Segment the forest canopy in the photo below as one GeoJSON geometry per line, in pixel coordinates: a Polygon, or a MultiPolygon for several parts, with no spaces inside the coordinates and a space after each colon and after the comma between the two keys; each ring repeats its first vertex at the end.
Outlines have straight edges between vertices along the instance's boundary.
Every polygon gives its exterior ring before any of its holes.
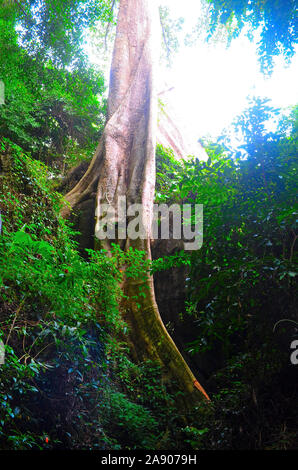
{"type": "Polygon", "coordinates": [[[295,0],[285,0],[282,3],[274,0],[257,1],[237,0],[207,0],[211,7],[210,36],[214,31],[219,23],[227,25],[230,32],[230,38],[235,37],[240,33],[242,29],[248,26],[250,33],[260,27],[260,38],[258,50],[263,73],[268,73],[272,71],[274,57],[280,54],[284,54],[288,59],[292,58],[295,52],[295,47],[297,43],[297,6],[295,0]]]}

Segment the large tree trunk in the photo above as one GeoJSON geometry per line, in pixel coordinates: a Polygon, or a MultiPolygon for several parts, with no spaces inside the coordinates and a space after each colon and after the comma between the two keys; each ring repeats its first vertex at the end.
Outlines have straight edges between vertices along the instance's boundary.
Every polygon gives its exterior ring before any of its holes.
{"type": "MultiPolygon", "coordinates": [[[[89,168],[81,180],[65,197],[74,209],[88,199],[96,198],[96,225],[100,224],[101,208],[102,204],[110,204],[117,209],[118,197],[126,196],[128,206],[134,203],[141,203],[143,207],[142,222],[147,237],[134,240],[126,238],[121,246],[126,250],[130,247],[145,251],[147,257],[151,260],[150,244],[155,182],[155,151],[157,120],[157,100],[153,72],[156,61],[157,46],[159,39],[157,9],[153,0],[121,0],[117,26],[117,30],[111,70],[107,120],[103,135],[89,168]]],[[[130,340],[139,359],[149,358],[160,363],[163,367],[165,377],[183,392],[186,401],[193,403],[194,398],[208,397],[187,365],[164,326],[156,304],[152,277],[148,274],[144,285],[145,298],[140,297],[138,304],[132,299],[140,285],[136,280],[125,279],[123,289],[128,299],[120,306],[126,320],[130,327],[130,340]]],[[[110,241],[106,240],[104,245],[108,247],[110,241]]]]}

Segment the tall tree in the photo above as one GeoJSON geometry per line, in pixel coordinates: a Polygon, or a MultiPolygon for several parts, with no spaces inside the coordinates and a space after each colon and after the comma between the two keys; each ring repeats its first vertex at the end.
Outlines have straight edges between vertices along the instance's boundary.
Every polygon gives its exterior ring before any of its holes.
{"type": "MultiPolygon", "coordinates": [[[[127,237],[121,247],[126,251],[131,247],[145,252],[147,259],[151,259],[150,245],[155,183],[155,149],[157,122],[157,104],[154,73],[156,61],[157,43],[160,37],[158,27],[158,9],[152,0],[121,0],[118,17],[115,43],[110,75],[110,84],[106,127],[94,156],[86,173],[76,186],[67,194],[66,198],[72,208],[78,209],[84,201],[96,198],[96,227],[98,228],[102,215],[101,208],[103,204],[109,204],[114,207],[117,215],[117,206],[120,197],[126,196],[127,207],[135,203],[142,204],[142,225],[146,236],[135,240],[127,237]]],[[[177,387],[182,391],[185,402],[192,405],[194,398],[203,396],[196,389],[209,398],[189,368],[166,329],[160,316],[155,298],[152,278],[148,273],[144,281],[136,281],[126,276],[122,286],[125,296],[121,308],[124,316],[130,327],[130,339],[136,356],[142,360],[146,358],[159,362],[164,368],[164,374],[170,383],[175,382],[177,387]],[[134,299],[134,293],[142,287],[144,294],[137,303],[134,299]]],[[[105,240],[105,246],[109,248],[110,240],[105,240]]],[[[67,215],[68,210],[66,207],[63,214],[67,215]]],[[[115,222],[121,223],[117,217],[115,222]]]]}

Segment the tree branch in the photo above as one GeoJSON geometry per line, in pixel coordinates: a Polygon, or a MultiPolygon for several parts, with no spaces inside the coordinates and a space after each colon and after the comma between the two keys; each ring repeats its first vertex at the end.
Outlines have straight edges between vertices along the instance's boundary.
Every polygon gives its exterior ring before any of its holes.
{"type": "MultiPolygon", "coordinates": [[[[105,53],[106,51],[107,53],[107,39],[110,28],[111,23],[109,21],[106,28],[106,30],[104,40],[105,53]]],[[[111,9],[111,11],[112,13],[115,5],[115,0],[112,0],[111,9]]]]}

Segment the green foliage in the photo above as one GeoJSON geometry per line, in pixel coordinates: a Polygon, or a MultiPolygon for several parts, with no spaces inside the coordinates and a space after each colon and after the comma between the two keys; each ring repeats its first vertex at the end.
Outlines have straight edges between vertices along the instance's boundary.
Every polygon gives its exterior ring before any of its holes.
{"type": "Polygon", "coordinates": [[[171,64],[171,59],[174,53],[178,50],[179,46],[178,35],[179,31],[181,31],[184,21],[181,17],[175,20],[170,17],[170,12],[168,7],[164,6],[160,6],[159,9],[160,22],[161,26],[163,39],[162,43],[163,49],[163,53],[169,65],[171,64]]]}
{"type": "MultiPolygon", "coordinates": [[[[297,239],[297,207],[294,200],[297,190],[297,125],[295,109],[289,118],[283,118],[277,132],[267,131],[267,125],[278,118],[278,110],[269,107],[266,100],[255,99],[234,125],[244,143],[236,150],[231,147],[231,140],[226,139],[206,147],[209,157],[207,163],[196,160],[185,162],[179,170],[167,160],[158,172],[160,197],[164,200],[181,202],[204,203],[204,242],[202,248],[190,254],[190,272],[186,281],[188,294],[186,313],[194,320],[193,340],[188,346],[189,352],[195,356],[200,355],[200,363],[213,361],[209,373],[216,395],[214,399],[214,419],[208,413],[204,425],[211,430],[204,438],[205,445],[217,448],[259,448],[265,445],[263,439],[267,439],[268,446],[275,446],[276,440],[272,428],[278,436],[282,428],[282,418],[286,423],[291,421],[286,402],[291,402],[291,393],[275,382],[286,380],[290,391],[293,386],[293,371],[288,369],[292,333],[288,329],[273,334],[274,324],[282,318],[296,319],[297,257],[295,246],[297,239]],[[270,390],[274,398],[282,402],[279,415],[265,402],[270,390]],[[258,432],[254,431],[252,415],[256,415],[258,432]],[[173,174],[172,184],[163,184],[169,176],[173,174]],[[268,418],[271,412],[275,417],[276,422],[268,418]],[[263,432],[261,441],[256,435],[263,432]]],[[[289,448],[293,444],[293,431],[289,423],[289,448]]]]}
{"type": "Polygon", "coordinates": [[[1,51],[0,66],[0,77],[5,86],[5,104],[0,107],[0,130],[1,136],[9,138],[16,144],[29,151],[37,158],[57,166],[63,171],[65,165],[70,166],[82,159],[90,158],[98,141],[105,120],[105,102],[101,97],[104,91],[104,83],[102,74],[87,63],[82,66],[68,68],[66,62],[58,67],[52,57],[46,57],[42,55],[32,56],[22,40],[20,30],[16,28],[15,18],[10,18],[9,22],[5,17],[5,9],[0,9],[0,47],[1,51]]]}
{"type": "MultiPolygon", "coordinates": [[[[93,449],[150,448],[156,446],[170,419],[174,419],[174,406],[167,408],[171,417],[164,410],[171,399],[162,383],[160,370],[158,364],[134,364],[129,357],[129,350],[125,340],[128,328],[120,316],[118,308],[121,292],[119,288],[124,264],[128,276],[139,279],[147,274],[151,266],[144,258],[144,253],[132,250],[124,253],[115,245],[110,258],[104,251],[88,250],[88,261],[81,258],[72,239],[75,233],[59,216],[61,196],[52,190],[48,167],[24,153],[19,147],[6,139],[2,139],[1,146],[2,173],[1,178],[1,198],[2,230],[0,241],[0,337],[5,344],[5,363],[1,367],[0,390],[0,449],[31,449],[76,448],[93,449]]],[[[172,445],[172,435],[162,442],[172,445]]],[[[144,292],[136,292],[136,299],[144,292]]]]}
{"type": "Polygon", "coordinates": [[[186,443],[190,444],[192,448],[196,450],[200,449],[200,445],[202,437],[203,435],[207,433],[209,429],[207,428],[202,429],[198,429],[195,427],[191,426],[187,426],[184,430],[185,433],[187,437],[185,440],[186,443]]]}
{"type": "Polygon", "coordinates": [[[214,33],[219,23],[227,25],[230,30],[230,34],[231,38],[237,36],[245,26],[249,26],[249,30],[250,34],[259,27],[261,28],[261,38],[259,44],[258,51],[263,72],[271,72],[273,65],[273,58],[279,54],[283,53],[288,60],[294,55],[297,41],[297,37],[296,4],[295,0],[269,0],[261,1],[253,0],[249,2],[245,0],[206,0],[212,7],[210,21],[210,37],[214,33]]]}
{"type": "MultiPolygon", "coordinates": [[[[117,299],[119,295],[118,284],[120,274],[116,266],[116,260],[111,261],[104,253],[90,253],[90,259],[88,263],[79,256],[70,237],[72,233],[52,210],[53,220],[50,226],[46,224],[50,216],[49,206],[56,203],[55,193],[51,196],[49,189],[46,195],[50,200],[45,207],[38,206],[39,219],[32,224],[32,219],[18,231],[10,231],[13,227],[21,224],[23,219],[11,224],[15,217],[11,217],[13,210],[10,197],[2,201],[2,206],[9,205],[9,211],[3,219],[3,233],[0,240],[1,261],[0,265],[1,281],[1,335],[6,344],[5,364],[1,367],[1,393],[2,413],[0,434],[1,448],[45,448],[44,436],[50,436],[50,446],[67,445],[68,436],[75,432],[72,427],[77,425],[87,436],[100,426],[98,413],[91,423],[84,421],[87,403],[91,403],[90,392],[95,389],[101,390],[101,383],[108,381],[106,373],[107,363],[104,359],[105,349],[101,342],[108,344],[107,336],[110,330],[115,332],[123,329],[124,325],[119,316],[117,299]],[[57,413],[52,410],[57,399],[65,408],[54,423],[52,418],[57,413]],[[73,390],[76,406],[68,394],[73,390]],[[71,427],[67,413],[74,415],[71,427]],[[64,398],[59,397],[60,389],[64,398]],[[85,385],[81,391],[82,380],[85,385]]],[[[14,206],[18,216],[17,203],[22,206],[24,198],[20,199],[19,187],[25,192],[30,187],[32,202],[41,193],[44,198],[46,192],[43,177],[33,178],[34,172],[41,164],[17,153],[14,161],[20,165],[14,169],[14,183],[10,187],[14,194],[14,206]],[[21,183],[27,171],[26,186],[21,183]]],[[[94,446],[106,446],[100,433],[94,446]]],[[[82,445],[80,439],[74,435],[72,441],[73,447],[82,445]]],[[[23,215],[30,211],[24,204],[23,215]]],[[[88,436],[82,444],[88,446],[88,436]]],[[[33,207],[31,217],[35,216],[33,207]]]]}
{"type": "Polygon", "coordinates": [[[59,68],[66,65],[72,68],[84,67],[86,59],[83,52],[84,35],[87,29],[91,27],[98,21],[109,22],[113,20],[113,13],[110,0],[65,0],[63,3],[57,0],[28,0],[21,3],[12,1],[12,2],[1,1],[1,7],[2,13],[5,18],[12,18],[18,26],[21,42],[33,57],[44,60],[50,60],[59,68]]]}
{"type": "Polygon", "coordinates": [[[131,449],[139,448],[146,449],[151,449],[155,443],[155,434],[158,428],[158,425],[156,421],[151,415],[149,411],[142,406],[132,402],[121,392],[110,392],[105,401],[107,409],[103,411],[103,423],[109,430],[110,435],[116,434],[119,439],[126,442],[126,448],[131,449]]]}
{"type": "Polygon", "coordinates": [[[156,150],[156,186],[155,199],[156,203],[171,202],[176,200],[175,195],[179,197],[179,186],[180,176],[182,165],[179,161],[177,161],[172,150],[170,149],[166,149],[158,143],[156,150]],[[172,193],[173,197],[169,197],[172,193]]]}

